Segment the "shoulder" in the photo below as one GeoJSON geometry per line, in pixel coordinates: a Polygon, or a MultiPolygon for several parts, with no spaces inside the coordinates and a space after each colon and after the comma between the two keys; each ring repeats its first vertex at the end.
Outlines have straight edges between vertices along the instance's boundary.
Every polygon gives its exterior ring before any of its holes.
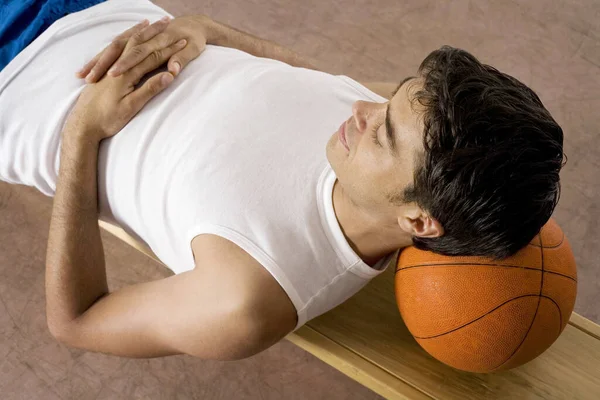
{"type": "Polygon", "coordinates": [[[214,234],[201,234],[192,240],[192,248],[196,263],[196,269],[201,269],[209,276],[215,279],[230,279],[238,282],[238,293],[231,293],[232,296],[240,296],[252,318],[260,325],[261,331],[273,339],[275,343],[293,330],[297,323],[297,312],[292,302],[287,294],[268,270],[247,252],[230,240],[214,234]]]}

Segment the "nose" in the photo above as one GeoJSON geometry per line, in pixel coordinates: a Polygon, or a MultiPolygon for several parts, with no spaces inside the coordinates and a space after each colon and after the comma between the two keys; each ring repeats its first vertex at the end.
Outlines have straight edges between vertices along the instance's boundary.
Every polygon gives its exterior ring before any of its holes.
{"type": "Polygon", "coordinates": [[[352,106],[352,112],[357,130],[361,132],[367,128],[369,117],[374,111],[372,105],[373,103],[361,100],[355,101],[352,106]]]}

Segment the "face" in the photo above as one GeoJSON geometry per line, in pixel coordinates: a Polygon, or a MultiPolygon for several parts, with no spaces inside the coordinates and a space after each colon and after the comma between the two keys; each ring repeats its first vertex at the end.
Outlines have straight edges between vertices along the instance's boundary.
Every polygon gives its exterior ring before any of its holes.
{"type": "Polygon", "coordinates": [[[410,77],[403,81],[390,101],[383,103],[358,101],[353,104],[351,117],[345,122],[345,135],[349,151],[339,139],[338,132],[334,133],[328,142],[326,151],[328,160],[346,194],[350,197],[354,204],[376,218],[389,219],[402,211],[390,203],[385,194],[399,191],[412,184],[416,161],[415,156],[423,153],[423,125],[418,109],[413,109],[409,100],[412,93],[420,87],[419,78],[410,77]],[[395,141],[395,151],[388,136],[393,134],[395,141]],[[390,119],[392,131],[386,121],[386,116],[390,119]]]}

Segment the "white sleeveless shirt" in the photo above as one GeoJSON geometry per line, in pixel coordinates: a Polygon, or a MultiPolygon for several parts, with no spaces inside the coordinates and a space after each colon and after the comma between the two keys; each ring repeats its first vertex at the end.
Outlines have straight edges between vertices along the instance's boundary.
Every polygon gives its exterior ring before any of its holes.
{"type": "MultiPolygon", "coordinates": [[[[336,177],[326,158],[326,145],[330,137],[350,115],[352,104],[359,99],[385,103],[383,98],[346,76],[293,67],[280,61],[257,57],[233,48],[208,45],[203,53],[189,64],[167,89],[154,98],[115,136],[102,141],[99,149],[98,174],[99,218],[120,226],[131,235],[150,247],[160,260],[176,274],[195,268],[191,243],[195,236],[205,233],[215,234],[234,242],[264,266],[284,289],[296,308],[298,315],[296,330],[305,323],[344,302],[385,269],[396,253],[386,256],[373,268],[362,261],[346,241],[333,210],[332,190],[336,177]]],[[[32,186],[48,196],[54,196],[60,160],[60,131],[86,82],[74,76],[75,71],[112,41],[115,36],[145,18],[153,21],[170,14],[147,0],[110,0],[58,20],[14,59],[0,74],[0,180],[32,186]]]]}

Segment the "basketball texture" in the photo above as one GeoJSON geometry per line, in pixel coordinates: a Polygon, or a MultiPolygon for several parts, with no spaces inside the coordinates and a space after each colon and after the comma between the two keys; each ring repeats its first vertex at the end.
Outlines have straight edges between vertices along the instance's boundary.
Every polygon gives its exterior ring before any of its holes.
{"type": "Polygon", "coordinates": [[[573,310],[576,296],[576,266],[569,242],[556,222],[551,218],[535,238],[515,255],[498,262],[482,257],[445,256],[409,247],[399,254],[395,278],[395,293],[398,307],[405,324],[418,343],[434,358],[457,369],[481,373],[510,369],[530,361],[550,347],[565,327],[573,310]]]}

